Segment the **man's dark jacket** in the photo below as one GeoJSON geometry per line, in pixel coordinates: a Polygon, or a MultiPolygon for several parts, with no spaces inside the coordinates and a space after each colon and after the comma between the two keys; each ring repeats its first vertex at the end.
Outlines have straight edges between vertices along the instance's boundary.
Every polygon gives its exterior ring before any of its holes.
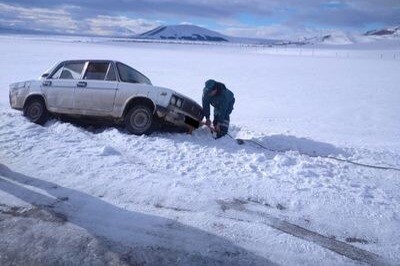
{"type": "Polygon", "coordinates": [[[210,105],[214,106],[214,123],[223,123],[225,119],[229,121],[229,115],[232,111],[234,102],[235,101],[234,94],[228,89],[226,87],[223,83],[217,82],[213,80],[206,81],[206,87],[204,88],[202,101],[204,117],[208,120],[210,119],[210,105]],[[209,96],[208,93],[216,88],[217,92],[215,96],[209,96]]]}

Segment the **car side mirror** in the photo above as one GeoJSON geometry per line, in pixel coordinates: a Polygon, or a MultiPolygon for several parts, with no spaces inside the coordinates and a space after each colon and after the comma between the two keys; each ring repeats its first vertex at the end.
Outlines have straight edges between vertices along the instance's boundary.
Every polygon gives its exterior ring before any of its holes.
{"type": "Polygon", "coordinates": [[[47,78],[49,75],[49,73],[44,73],[44,75],[43,73],[41,77],[43,78],[47,78]]]}

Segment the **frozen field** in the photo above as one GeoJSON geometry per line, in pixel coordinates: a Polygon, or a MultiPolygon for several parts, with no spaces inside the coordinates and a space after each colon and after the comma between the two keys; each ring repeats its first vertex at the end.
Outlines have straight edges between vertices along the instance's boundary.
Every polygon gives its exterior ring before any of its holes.
{"type": "Polygon", "coordinates": [[[268,48],[112,42],[87,38],[57,38],[0,36],[0,250],[0,264],[31,262],[35,264],[52,264],[62,261],[77,264],[132,264],[136,263],[198,265],[210,264],[267,265],[357,265],[361,263],[379,265],[400,263],[400,171],[368,168],[319,157],[327,155],[382,166],[400,167],[400,47],[393,45],[374,47],[268,48]],[[136,137],[114,128],[85,128],[54,120],[41,127],[28,122],[21,113],[10,109],[8,102],[8,85],[13,82],[34,79],[59,60],[81,58],[116,59],[133,66],[149,77],[153,84],[173,88],[200,102],[205,80],[212,78],[223,82],[235,93],[236,105],[232,115],[230,133],[235,137],[255,140],[272,149],[286,150],[281,153],[264,150],[249,142],[239,146],[229,137],[214,141],[206,128],[199,128],[193,135],[164,133],[136,137]]]}

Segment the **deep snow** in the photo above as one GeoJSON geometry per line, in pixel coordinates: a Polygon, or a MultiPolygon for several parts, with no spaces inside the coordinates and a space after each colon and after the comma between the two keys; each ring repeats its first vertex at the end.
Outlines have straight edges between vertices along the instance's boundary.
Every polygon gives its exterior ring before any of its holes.
{"type": "MultiPolygon", "coordinates": [[[[357,49],[318,49],[199,46],[121,43],[73,38],[46,39],[37,37],[1,36],[0,41],[1,53],[0,106],[0,233],[1,260],[8,262],[11,254],[21,259],[48,259],[47,264],[64,255],[60,250],[72,251],[73,243],[86,243],[82,248],[88,254],[93,251],[105,256],[86,256],[90,262],[121,264],[148,261],[154,264],[247,264],[274,264],[351,265],[359,262],[374,264],[398,264],[400,245],[400,172],[371,169],[321,158],[310,157],[299,153],[327,155],[381,165],[400,166],[400,94],[399,90],[400,56],[398,49],[361,50],[357,49]],[[236,94],[237,102],[232,117],[231,134],[235,137],[254,139],[273,149],[289,150],[283,153],[265,151],[250,143],[240,146],[228,137],[214,141],[206,128],[201,128],[192,135],[167,133],[156,133],[150,136],[132,136],[120,129],[83,127],[53,120],[42,127],[30,123],[17,111],[11,110],[8,105],[8,83],[37,77],[57,61],[72,58],[103,58],[121,60],[146,74],[154,84],[173,88],[200,102],[204,81],[210,78],[223,81],[236,94]],[[65,241],[51,246],[54,236],[65,241]],[[71,238],[70,232],[77,232],[78,240],[71,238]],[[43,242],[39,248],[35,245],[42,235],[43,242]],[[87,243],[94,243],[92,250],[85,249],[87,243]],[[25,250],[18,252],[22,244],[25,250]]],[[[80,263],[85,256],[77,252],[73,262],[80,263]]]]}

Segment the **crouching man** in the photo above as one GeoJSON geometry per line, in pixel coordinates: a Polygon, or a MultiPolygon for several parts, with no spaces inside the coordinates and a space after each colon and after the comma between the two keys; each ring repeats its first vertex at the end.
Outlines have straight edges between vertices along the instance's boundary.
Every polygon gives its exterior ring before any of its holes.
{"type": "Polygon", "coordinates": [[[226,88],[224,84],[213,80],[207,80],[204,87],[203,92],[202,102],[203,108],[203,112],[206,119],[206,125],[209,126],[211,125],[210,114],[210,105],[214,106],[214,118],[213,122],[214,128],[217,134],[216,138],[219,138],[227,134],[229,126],[230,120],[230,115],[232,112],[235,100],[234,95],[230,90],[226,88]]]}

